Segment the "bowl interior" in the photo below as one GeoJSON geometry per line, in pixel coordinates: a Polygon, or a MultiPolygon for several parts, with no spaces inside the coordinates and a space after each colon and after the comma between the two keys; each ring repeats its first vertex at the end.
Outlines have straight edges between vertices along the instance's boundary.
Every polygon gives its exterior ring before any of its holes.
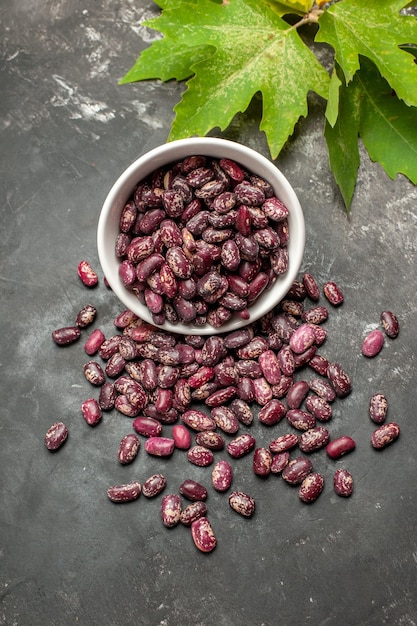
{"type": "Polygon", "coordinates": [[[189,156],[199,154],[211,157],[231,159],[239,163],[252,173],[264,178],[271,184],[276,195],[289,209],[288,221],[290,238],[288,243],[289,263],[287,272],[278,278],[272,286],[260,296],[250,308],[250,320],[243,320],[236,315],[218,329],[208,324],[201,326],[166,322],[159,328],[179,334],[195,334],[202,335],[223,333],[235,330],[262,317],[283,299],[297,275],[303,259],[305,240],[305,227],[302,209],[295,192],[285,177],[272,162],[252,149],[229,140],[210,138],[191,138],[171,142],[155,148],[138,159],[123,172],[111,189],[103,205],[98,222],[97,241],[99,259],[105,276],[112,290],[124,305],[135,313],[142,319],[154,325],[151,313],[138,299],[135,294],[126,289],[119,278],[118,270],[120,262],[115,253],[115,243],[119,230],[119,219],[123,208],[138,183],[158,168],[189,156]]]}

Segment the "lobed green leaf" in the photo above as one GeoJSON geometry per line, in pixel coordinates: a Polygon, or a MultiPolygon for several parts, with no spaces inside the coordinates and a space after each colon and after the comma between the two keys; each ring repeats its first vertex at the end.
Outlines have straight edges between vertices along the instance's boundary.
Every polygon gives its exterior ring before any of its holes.
{"type": "Polygon", "coordinates": [[[400,10],[407,4],[406,0],[344,0],[333,5],[321,15],[319,22],[319,29],[315,41],[328,43],[334,48],[336,60],[344,72],[346,82],[349,83],[360,66],[359,56],[363,55],[375,63],[382,75],[405,103],[411,106],[417,106],[417,66],[412,55],[400,47],[404,44],[417,44],[417,20],[412,16],[400,15],[400,10]]]}

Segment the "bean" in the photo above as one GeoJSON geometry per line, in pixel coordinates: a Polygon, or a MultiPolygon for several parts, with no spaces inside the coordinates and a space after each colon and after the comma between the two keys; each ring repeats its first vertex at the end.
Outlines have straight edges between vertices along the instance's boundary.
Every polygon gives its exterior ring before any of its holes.
{"type": "Polygon", "coordinates": [[[304,322],[314,324],[320,324],[328,319],[328,311],[326,307],[321,306],[317,306],[303,311],[301,317],[304,322]]]}
{"type": "Polygon", "coordinates": [[[201,467],[205,467],[209,465],[213,462],[214,458],[213,452],[207,448],[199,445],[195,445],[190,448],[187,452],[187,459],[193,464],[201,467]]]}
{"type": "Polygon", "coordinates": [[[256,475],[264,477],[269,475],[271,471],[272,457],[271,451],[267,448],[261,447],[255,449],[253,459],[253,470],[256,475]]]}
{"type": "Polygon", "coordinates": [[[181,511],[180,520],[181,523],[186,526],[190,526],[196,520],[206,515],[207,513],[207,506],[205,502],[199,501],[195,501],[197,502],[192,502],[188,505],[181,511]]]}
{"type": "Polygon", "coordinates": [[[381,393],[376,393],[371,397],[370,401],[369,410],[370,418],[373,422],[377,424],[381,424],[385,421],[388,409],[388,403],[386,397],[381,393]]]}
{"type": "Polygon", "coordinates": [[[290,454],[288,451],[284,451],[273,456],[271,464],[271,473],[277,474],[281,473],[288,464],[290,459],[290,454]]]}
{"type": "Polygon", "coordinates": [[[163,524],[168,528],[171,528],[175,526],[180,522],[181,508],[181,500],[179,494],[168,494],[163,497],[161,503],[161,516],[163,524]]]}
{"type": "Polygon", "coordinates": [[[310,389],[316,393],[316,394],[327,402],[333,402],[336,397],[336,393],[334,389],[329,382],[323,379],[313,379],[309,381],[309,385],[310,389]]]}
{"type": "Polygon", "coordinates": [[[326,422],[330,420],[332,416],[332,407],[325,399],[315,395],[310,395],[306,398],[305,405],[307,410],[319,421],[326,422]]]}
{"type": "Polygon", "coordinates": [[[288,484],[293,485],[300,485],[303,481],[312,470],[312,465],[311,460],[304,456],[300,456],[291,460],[286,466],[282,472],[282,477],[288,484]]]}
{"type": "Polygon", "coordinates": [[[324,477],[318,473],[312,472],[303,480],[299,488],[298,494],[301,501],[305,503],[311,503],[315,501],[319,496],[323,490],[324,486],[324,477]]]}
{"type": "Polygon", "coordinates": [[[245,493],[241,491],[235,491],[230,494],[229,499],[229,504],[232,509],[236,512],[245,517],[250,517],[254,514],[256,506],[254,498],[245,493]]]}
{"type": "Polygon", "coordinates": [[[160,436],[154,436],[148,438],[145,443],[145,451],[149,454],[154,456],[165,457],[171,456],[173,452],[175,447],[175,443],[174,439],[160,436]]]}
{"type": "Polygon", "coordinates": [[[175,447],[182,450],[188,450],[191,445],[191,436],[189,431],[184,425],[180,424],[175,424],[172,429],[172,435],[175,443],[175,447]]]}
{"type": "Polygon", "coordinates": [[[344,297],[342,292],[340,288],[334,281],[329,281],[324,284],[323,288],[324,294],[327,299],[332,305],[336,307],[341,305],[344,301],[344,297]]]}
{"type": "Polygon", "coordinates": [[[329,457],[333,459],[337,459],[344,455],[353,451],[356,446],[355,441],[351,437],[347,436],[342,436],[331,441],[327,444],[326,448],[326,452],[329,457]]]}
{"type": "Polygon", "coordinates": [[[94,270],[89,262],[85,260],[79,262],[77,268],[77,272],[79,277],[84,285],[90,288],[96,286],[98,282],[98,276],[94,270]]]}
{"type": "Polygon", "coordinates": [[[341,366],[337,363],[330,363],[327,370],[327,376],[336,394],[340,399],[346,396],[350,393],[352,389],[351,382],[349,376],[341,366]]]}
{"type": "Polygon", "coordinates": [[[179,490],[180,494],[189,500],[193,501],[202,500],[200,501],[206,500],[208,493],[206,488],[201,484],[196,481],[191,479],[187,479],[180,484],[179,490]]]}
{"type": "Polygon", "coordinates": [[[298,445],[299,439],[299,435],[292,433],[281,435],[272,441],[271,441],[269,445],[269,449],[274,453],[279,453],[287,451],[293,448],[298,445]]]}
{"type": "Polygon", "coordinates": [[[239,422],[237,418],[231,409],[225,406],[219,406],[211,408],[211,414],[217,426],[224,432],[228,434],[235,434],[239,429],[239,422]]]}
{"type": "Polygon", "coordinates": [[[399,333],[399,324],[398,319],[395,314],[390,311],[383,311],[381,314],[381,322],[384,329],[386,335],[390,338],[396,338],[399,333]]]}
{"type": "Polygon", "coordinates": [[[83,368],[85,377],[92,385],[97,386],[101,386],[105,381],[105,376],[100,364],[95,361],[90,361],[85,364],[83,368]]]}
{"type": "Polygon", "coordinates": [[[328,444],[330,437],[330,433],[325,427],[321,426],[317,426],[303,432],[300,437],[299,444],[299,449],[303,452],[308,454],[318,450],[322,448],[328,444]]]}
{"type": "Polygon", "coordinates": [[[191,532],[194,544],[201,552],[206,553],[211,552],[217,546],[217,541],[212,527],[209,521],[206,517],[202,516],[195,520],[191,524],[191,532]]]}
{"type": "Polygon", "coordinates": [[[108,488],[107,493],[108,498],[113,502],[117,503],[121,503],[128,502],[136,500],[139,496],[141,492],[141,486],[139,482],[135,481],[130,483],[119,485],[115,485],[108,488]]]}
{"type": "Polygon", "coordinates": [[[140,441],[138,436],[134,433],[130,433],[123,437],[120,443],[118,451],[118,460],[122,465],[126,465],[131,463],[136,457],[138,453],[140,445],[140,441]]]}
{"type": "Polygon", "coordinates": [[[230,455],[234,458],[239,458],[245,455],[251,451],[255,446],[256,441],[254,437],[247,433],[238,436],[229,442],[227,446],[227,450],[230,455]]]}
{"type": "Polygon", "coordinates": [[[289,409],[299,408],[306,396],[309,391],[309,384],[305,381],[301,380],[294,383],[289,389],[287,393],[287,404],[289,409]]]}
{"type": "Polygon", "coordinates": [[[91,398],[84,401],[81,406],[82,413],[84,418],[88,425],[94,426],[101,420],[102,416],[102,411],[97,399],[91,398]]]}
{"type": "Polygon", "coordinates": [[[225,444],[224,438],[218,433],[211,431],[201,431],[196,434],[195,439],[196,444],[204,447],[214,451],[217,450],[221,450],[224,448],[225,444]]]}
{"type": "Polygon", "coordinates": [[[298,430],[305,431],[315,427],[316,422],[316,418],[312,414],[307,411],[300,409],[289,409],[286,414],[286,418],[289,424],[298,430]]]}
{"type": "Polygon", "coordinates": [[[221,460],[216,462],[213,468],[211,477],[212,483],[214,489],[219,492],[223,492],[227,491],[230,487],[232,483],[233,477],[233,471],[231,465],[225,460],[221,460]]]}
{"type": "Polygon", "coordinates": [[[149,498],[153,497],[160,494],[166,486],[167,482],[165,477],[161,474],[154,474],[145,481],[142,486],[142,491],[143,495],[149,498]]]}
{"type": "Polygon", "coordinates": [[[371,443],[373,448],[378,450],[382,449],[391,444],[399,437],[400,432],[400,428],[398,424],[393,422],[383,424],[376,429],[372,434],[371,439],[371,443]]]}
{"type": "Polygon", "coordinates": [[[162,431],[162,426],[160,422],[153,418],[141,416],[142,417],[137,417],[133,420],[132,425],[133,429],[139,434],[146,437],[157,437],[161,435],[162,431]]]}
{"type": "Polygon", "coordinates": [[[105,339],[104,333],[99,329],[95,329],[90,335],[84,345],[84,349],[86,353],[90,356],[92,356],[98,352],[98,350],[104,341],[105,339]]]}
{"type": "Polygon", "coordinates": [[[216,426],[214,419],[210,416],[196,409],[190,409],[181,415],[181,419],[185,424],[194,430],[199,431],[210,431],[215,430],[216,426]]]}
{"type": "Polygon", "coordinates": [[[98,403],[101,409],[105,411],[109,411],[113,409],[115,405],[116,396],[117,396],[116,390],[114,386],[111,382],[105,382],[100,388],[99,398],[98,403]]]}
{"type": "Polygon", "coordinates": [[[352,494],[353,490],[353,478],[350,472],[343,468],[339,468],[334,472],[333,482],[334,490],[336,494],[342,497],[348,497],[352,494]]]}
{"type": "Polygon", "coordinates": [[[278,399],[273,398],[262,406],[258,413],[258,421],[265,425],[270,426],[274,425],[281,421],[286,414],[287,410],[284,404],[278,399]]]}
{"type": "Polygon", "coordinates": [[[53,424],[48,430],[45,435],[44,442],[47,449],[51,451],[55,451],[59,449],[64,443],[68,437],[68,429],[64,423],[60,421],[53,424]]]}
{"type": "Polygon", "coordinates": [[[384,344],[384,335],[381,330],[375,329],[367,335],[363,341],[361,350],[363,355],[369,358],[375,357],[381,351],[384,344]]]}
{"type": "Polygon", "coordinates": [[[64,346],[69,345],[73,343],[78,340],[81,336],[81,332],[79,326],[75,326],[65,327],[57,329],[52,332],[52,338],[55,343],[60,346],[64,346]]]}
{"type": "Polygon", "coordinates": [[[313,276],[309,272],[305,272],[302,278],[304,286],[306,290],[308,296],[314,301],[319,300],[320,294],[319,288],[313,276]]]}
{"type": "Polygon", "coordinates": [[[305,323],[300,325],[291,336],[289,341],[289,345],[292,351],[297,354],[300,354],[312,346],[315,340],[315,332],[313,326],[310,324],[305,323]]]}
{"type": "Polygon", "coordinates": [[[94,322],[97,314],[97,308],[90,304],[87,304],[79,311],[76,317],[75,324],[80,328],[85,328],[94,322]]]}

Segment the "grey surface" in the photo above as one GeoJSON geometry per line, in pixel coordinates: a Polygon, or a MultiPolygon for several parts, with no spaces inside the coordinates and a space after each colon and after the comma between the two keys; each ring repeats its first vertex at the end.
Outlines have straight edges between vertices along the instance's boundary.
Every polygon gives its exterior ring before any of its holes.
{"type": "MultiPolygon", "coordinates": [[[[81,401],[96,393],[82,376],[83,343],[61,350],[51,342],[51,330],[72,323],[79,308],[90,301],[100,310],[95,326],[112,335],[114,318],[123,308],[103,285],[90,292],[78,280],[76,266],[83,257],[99,268],[95,240],[99,210],[109,189],[122,170],[144,151],[165,141],[181,86],[154,82],[120,87],[117,83],[152,37],[139,23],[156,8],[148,1],[10,0],[0,6],[1,47],[0,82],[1,173],[0,186],[1,287],[0,532],[0,623],[8,626],[71,625],[129,626],[134,624],[216,626],[308,625],[315,626],[409,626],[417,624],[416,459],[415,411],[416,188],[401,176],[393,182],[363,153],[351,218],[347,218],[328,166],[322,131],[323,103],[312,100],[312,118],[302,124],[277,163],[297,191],[306,216],[307,242],[303,268],[312,272],[320,283],[333,278],[346,294],[343,307],[332,312],[327,327],[329,338],[321,352],[342,364],[352,377],[353,393],[335,406],[331,435],[349,434],[357,440],[356,451],[336,463],[320,454],[314,457],[314,466],[326,476],[326,489],[313,507],[300,503],[295,492],[274,475],[264,482],[251,474],[249,457],[236,464],[235,486],[249,491],[257,499],[257,514],[249,521],[230,511],[226,497],[209,491],[209,513],[219,544],[211,555],[198,554],[185,527],[166,530],[159,520],[159,502],[142,499],[130,505],[114,506],[105,498],[108,485],[138,477],[141,481],[155,471],[166,471],[171,491],[187,476],[209,484],[209,471],[189,465],[179,453],[166,463],[148,457],[142,449],[133,466],[120,467],[114,457],[121,437],[129,431],[129,418],[109,413],[95,430],[87,426],[80,413],[81,401]],[[384,391],[390,403],[389,417],[400,424],[403,433],[395,445],[378,454],[369,447],[372,425],[367,414],[369,398],[376,391],[384,391]],[[360,345],[367,332],[378,325],[381,310],[392,309],[400,318],[401,332],[373,361],[360,356],[360,345]],[[56,455],[49,453],[42,442],[46,429],[59,418],[69,424],[70,439],[56,455]],[[332,494],[332,471],[342,465],[351,470],[355,478],[355,495],[347,501],[332,494]]],[[[224,134],[268,154],[263,136],[256,131],[256,105],[224,134]]],[[[265,444],[273,437],[254,424],[258,442],[265,444]]]]}

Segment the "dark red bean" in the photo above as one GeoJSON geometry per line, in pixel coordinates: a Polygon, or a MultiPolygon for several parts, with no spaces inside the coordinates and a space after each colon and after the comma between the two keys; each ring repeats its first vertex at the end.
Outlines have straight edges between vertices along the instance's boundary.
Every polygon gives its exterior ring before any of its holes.
{"type": "Polygon", "coordinates": [[[326,448],[326,452],[329,457],[333,459],[337,459],[346,454],[351,452],[355,449],[356,445],[355,441],[351,437],[347,436],[341,436],[331,441],[327,444],[326,448]]]}
{"type": "Polygon", "coordinates": [[[179,487],[179,493],[189,500],[194,501],[203,501],[207,499],[208,494],[207,490],[203,485],[192,479],[188,479],[183,481],[179,487]]]}
{"type": "Polygon", "coordinates": [[[52,338],[55,343],[60,346],[64,346],[69,345],[73,343],[78,340],[81,336],[81,332],[79,326],[71,326],[57,329],[52,332],[52,338]]]}
{"type": "Polygon", "coordinates": [[[396,338],[399,333],[399,324],[398,319],[395,314],[390,311],[383,311],[381,314],[381,322],[384,329],[386,335],[390,338],[396,338]]]}
{"type": "Polygon", "coordinates": [[[293,485],[297,485],[301,484],[306,477],[312,472],[312,463],[309,458],[304,456],[300,456],[291,460],[284,469],[282,473],[282,477],[288,484],[293,485]]]}

